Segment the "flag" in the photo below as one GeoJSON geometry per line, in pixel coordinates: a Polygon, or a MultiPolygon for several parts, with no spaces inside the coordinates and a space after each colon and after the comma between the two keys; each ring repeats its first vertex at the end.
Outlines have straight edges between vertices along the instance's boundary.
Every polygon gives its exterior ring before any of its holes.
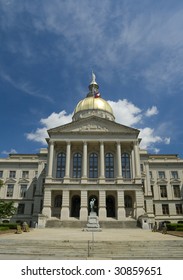
{"type": "Polygon", "coordinates": [[[100,93],[98,91],[94,93],[94,98],[96,98],[100,97],[100,93]]]}

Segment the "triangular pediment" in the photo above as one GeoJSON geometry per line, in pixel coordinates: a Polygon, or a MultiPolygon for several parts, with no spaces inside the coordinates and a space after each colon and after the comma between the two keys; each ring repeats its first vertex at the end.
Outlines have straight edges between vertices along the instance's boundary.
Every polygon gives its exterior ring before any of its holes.
{"type": "Polygon", "coordinates": [[[19,180],[19,183],[24,184],[28,184],[29,182],[29,181],[23,178],[19,180]]]}
{"type": "Polygon", "coordinates": [[[16,182],[17,181],[11,178],[9,178],[6,180],[6,184],[15,184],[16,182]]]}
{"type": "Polygon", "coordinates": [[[53,134],[66,133],[89,133],[113,133],[132,134],[137,135],[139,134],[139,130],[129,127],[120,124],[109,120],[94,116],[89,117],[81,119],[77,121],[74,121],[68,124],[61,126],[48,130],[49,135],[53,134]]]}

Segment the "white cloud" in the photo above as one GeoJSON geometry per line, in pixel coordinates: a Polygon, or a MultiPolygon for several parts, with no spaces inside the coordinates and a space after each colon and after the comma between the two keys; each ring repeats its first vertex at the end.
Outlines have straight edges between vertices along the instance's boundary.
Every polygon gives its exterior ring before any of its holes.
{"type": "Polygon", "coordinates": [[[14,148],[11,148],[10,151],[5,151],[7,150],[2,151],[1,153],[5,155],[14,154],[18,153],[17,152],[14,148]]]}
{"type": "Polygon", "coordinates": [[[157,153],[161,150],[154,146],[159,143],[168,144],[166,145],[170,144],[170,138],[166,137],[163,137],[156,135],[156,133],[154,129],[147,127],[146,128],[142,128],[140,129],[140,133],[139,137],[143,139],[142,140],[140,144],[140,147],[143,149],[147,149],[155,153],[157,153]]]}
{"type": "Polygon", "coordinates": [[[158,114],[158,110],[156,106],[152,106],[151,108],[147,108],[149,109],[145,112],[145,116],[150,117],[154,115],[157,115],[158,114]]]}
{"type": "Polygon", "coordinates": [[[40,121],[40,123],[44,126],[41,128],[37,128],[36,131],[30,133],[26,133],[26,137],[28,140],[42,143],[44,146],[46,143],[45,138],[47,138],[48,137],[47,130],[51,128],[63,125],[67,123],[71,122],[72,118],[72,114],[68,114],[67,116],[66,110],[65,112],[64,110],[59,113],[57,113],[53,112],[51,115],[46,118],[42,118],[40,121]]]}
{"type": "Polygon", "coordinates": [[[132,103],[127,100],[128,99],[122,99],[124,100],[119,100],[116,102],[112,101],[108,101],[108,102],[111,106],[113,110],[115,118],[116,118],[116,122],[129,126],[136,124],[140,122],[142,118],[141,109],[137,107],[132,103]]]}

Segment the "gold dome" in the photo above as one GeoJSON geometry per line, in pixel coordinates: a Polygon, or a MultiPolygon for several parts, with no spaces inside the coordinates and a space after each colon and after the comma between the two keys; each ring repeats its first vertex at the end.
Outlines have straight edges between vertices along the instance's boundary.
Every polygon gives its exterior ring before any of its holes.
{"type": "Polygon", "coordinates": [[[76,107],[74,113],[77,113],[81,111],[89,110],[93,110],[93,109],[105,111],[113,115],[113,111],[111,107],[108,102],[104,100],[105,99],[98,97],[99,98],[94,98],[93,96],[91,97],[87,97],[79,102],[76,107]]]}
{"type": "Polygon", "coordinates": [[[99,86],[96,82],[96,77],[94,73],[92,71],[92,81],[89,86],[89,92],[86,97],[78,103],[74,111],[73,120],[73,121],[91,116],[91,115],[109,119],[109,120],[114,121],[115,117],[114,117],[112,108],[111,107],[108,102],[103,99],[98,91],[99,86]]]}

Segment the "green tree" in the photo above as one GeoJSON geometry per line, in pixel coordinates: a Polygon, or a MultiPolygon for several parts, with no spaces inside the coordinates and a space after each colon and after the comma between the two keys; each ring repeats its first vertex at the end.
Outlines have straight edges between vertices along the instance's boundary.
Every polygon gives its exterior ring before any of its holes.
{"type": "Polygon", "coordinates": [[[4,185],[2,180],[0,180],[0,190],[3,186],[4,185]]]}
{"type": "Polygon", "coordinates": [[[7,202],[1,200],[0,203],[0,218],[8,218],[14,215],[16,210],[16,206],[15,208],[14,205],[13,201],[7,202]]]}

